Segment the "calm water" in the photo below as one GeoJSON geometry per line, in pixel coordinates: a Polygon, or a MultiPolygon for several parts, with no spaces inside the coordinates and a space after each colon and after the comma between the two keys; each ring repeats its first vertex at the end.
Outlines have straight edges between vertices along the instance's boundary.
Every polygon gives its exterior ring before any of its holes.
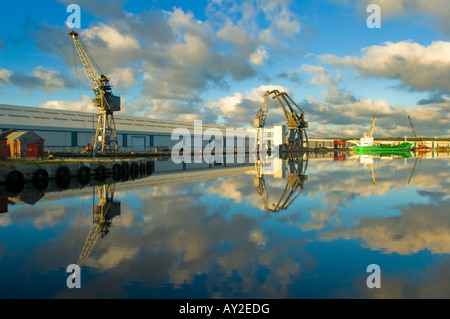
{"type": "Polygon", "coordinates": [[[177,165],[168,161],[157,161],[155,173],[149,177],[115,184],[113,195],[102,200],[96,186],[43,194],[42,198],[35,197],[9,198],[8,212],[0,213],[0,298],[310,298],[450,298],[450,204],[449,159],[373,158],[372,166],[362,163],[360,158],[350,157],[340,161],[310,155],[291,170],[289,164],[273,174],[268,168],[258,177],[253,165],[212,166],[205,164],[177,165]],[[80,256],[85,259],[79,279],[82,288],[68,288],[66,281],[71,274],[66,271],[68,265],[79,263],[80,256]],[[380,267],[381,288],[368,288],[366,281],[371,274],[366,268],[373,263],[380,267]],[[90,239],[91,226],[96,224],[103,209],[104,217],[100,235],[96,241],[90,239]],[[296,190],[283,207],[281,199],[286,185],[289,193],[293,184],[296,190]],[[265,192],[260,189],[257,185],[265,185],[265,192]]]}

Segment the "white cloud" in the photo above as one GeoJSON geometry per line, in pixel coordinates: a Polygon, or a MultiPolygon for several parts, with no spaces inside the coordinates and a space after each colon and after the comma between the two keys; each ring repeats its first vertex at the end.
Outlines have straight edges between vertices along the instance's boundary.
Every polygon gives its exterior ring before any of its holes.
{"type": "Polygon", "coordinates": [[[90,261],[89,259],[89,264],[96,268],[98,268],[104,271],[117,267],[120,263],[125,262],[131,259],[135,259],[138,254],[140,249],[136,247],[120,247],[116,246],[114,247],[109,247],[108,250],[96,259],[92,258],[92,256],[90,261]]]}
{"type": "Polygon", "coordinates": [[[59,101],[55,100],[46,102],[39,105],[37,106],[43,108],[55,109],[75,111],[88,112],[97,113],[98,109],[94,106],[92,101],[91,98],[85,95],[81,95],[81,101],[74,102],[70,101],[59,101]]]}
{"type": "Polygon", "coordinates": [[[313,86],[317,86],[336,87],[336,81],[330,76],[329,71],[324,68],[324,67],[304,64],[301,66],[301,70],[307,72],[314,75],[310,83],[313,86]]]}
{"type": "Polygon", "coordinates": [[[60,90],[65,88],[67,84],[67,80],[65,76],[63,75],[58,71],[47,69],[41,66],[38,66],[38,67],[34,69],[33,74],[36,78],[40,79],[43,83],[44,88],[48,90],[54,90],[58,89],[60,90]]]}
{"type": "Polygon", "coordinates": [[[289,7],[290,3],[289,1],[281,0],[269,0],[264,3],[263,9],[265,13],[268,20],[272,21],[272,27],[280,30],[283,35],[288,37],[292,37],[300,31],[301,24],[289,7]]]}
{"type": "Polygon", "coordinates": [[[366,9],[369,4],[377,4],[380,6],[381,12],[383,18],[392,18],[410,16],[426,25],[435,27],[446,35],[450,35],[450,22],[448,18],[450,15],[450,2],[447,0],[356,0],[354,5],[357,11],[366,16],[366,9]],[[434,21],[423,20],[425,18],[432,18],[434,21]]]}
{"type": "Polygon", "coordinates": [[[235,93],[234,96],[230,96],[222,98],[218,101],[210,101],[209,104],[210,108],[216,108],[220,109],[221,113],[221,114],[229,116],[245,113],[245,110],[240,106],[243,101],[245,97],[242,93],[235,93]]]}
{"type": "MultiPolygon", "coordinates": [[[[420,136],[435,137],[450,135],[450,118],[448,110],[450,106],[450,99],[446,97],[443,103],[411,108],[407,108],[401,105],[391,105],[387,100],[373,100],[366,98],[360,98],[346,99],[335,101],[330,100],[320,101],[311,97],[299,103],[299,105],[304,111],[309,122],[308,133],[309,137],[327,137],[331,136],[350,137],[358,137],[368,132],[374,115],[377,115],[376,123],[374,133],[374,137],[386,137],[391,136],[398,137],[402,137],[406,136],[413,137],[407,116],[411,115],[414,120],[416,129],[420,128],[420,136]]],[[[327,94],[323,95],[328,98],[327,94]]]]}
{"type": "Polygon", "coordinates": [[[394,136],[396,137],[413,136],[407,117],[411,116],[421,129],[420,136],[447,136],[450,132],[450,116],[448,111],[450,107],[450,97],[440,94],[432,94],[429,99],[422,99],[416,108],[402,105],[393,105],[387,100],[382,99],[374,100],[363,97],[356,97],[350,90],[338,88],[338,83],[328,70],[321,66],[307,65],[302,65],[301,69],[312,75],[311,86],[323,86],[327,89],[322,90],[323,101],[313,96],[306,98],[297,104],[304,112],[309,123],[308,132],[309,137],[327,137],[331,136],[348,137],[358,137],[368,132],[374,115],[378,116],[373,136],[380,137],[394,136]]]}
{"type": "Polygon", "coordinates": [[[83,40],[94,42],[100,40],[104,43],[109,50],[136,50],[140,49],[140,44],[136,39],[129,35],[125,34],[121,34],[117,29],[103,23],[101,23],[89,29],[86,29],[83,33],[83,40]]]}
{"type": "Polygon", "coordinates": [[[114,89],[123,93],[127,91],[128,88],[136,83],[136,79],[138,71],[134,68],[129,67],[125,67],[123,68],[118,68],[113,70],[109,75],[111,82],[111,83],[114,83],[114,89]]]}
{"type": "Polygon", "coordinates": [[[397,253],[403,255],[409,255],[425,249],[437,254],[448,254],[450,251],[449,247],[450,242],[449,223],[447,215],[443,212],[448,211],[448,205],[443,204],[438,207],[422,205],[414,205],[409,209],[405,209],[403,213],[398,217],[394,217],[374,220],[362,219],[357,226],[347,230],[336,230],[324,235],[327,239],[332,239],[343,238],[347,239],[354,238],[359,238],[365,242],[367,247],[376,250],[381,250],[387,253],[397,253]]]}
{"type": "Polygon", "coordinates": [[[30,75],[20,71],[13,72],[5,69],[0,69],[0,86],[4,86],[8,84],[19,87],[27,91],[36,89],[40,89],[46,92],[52,92],[68,88],[73,88],[73,84],[67,79],[66,75],[61,72],[46,68],[42,66],[37,66],[30,75]]]}
{"type": "Polygon", "coordinates": [[[230,20],[227,20],[223,28],[218,31],[217,34],[217,38],[227,43],[231,43],[235,47],[246,52],[250,52],[256,45],[256,41],[254,37],[246,30],[242,27],[237,26],[233,24],[230,20]]]}
{"type": "Polygon", "coordinates": [[[268,58],[268,54],[264,47],[259,47],[254,53],[250,55],[250,62],[254,64],[255,65],[260,65],[264,64],[264,61],[268,58]]]}
{"type": "Polygon", "coordinates": [[[409,88],[413,90],[423,91],[430,90],[442,90],[450,93],[450,81],[448,81],[450,70],[450,42],[436,41],[427,46],[423,46],[417,43],[406,41],[396,42],[398,43],[387,42],[380,46],[376,45],[362,49],[363,53],[362,57],[350,56],[341,58],[333,55],[322,55],[321,59],[325,62],[335,66],[346,66],[354,68],[359,71],[360,75],[364,77],[383,77],[389,79],[397,79],[401,81],[401,85],[409,88]]]}
{"type": "Polygon", "coordinates": [[[9,82],[10,76],[11,78],[12,73],[11,71],[4,69],[0,69],[0,86],[2,86],[9,82]]]}
{"type": "MultiPolygon", "coordinates": [[[[290,91],[281,86],[271,85],[265,85],[258,87],[244,93],[239,92],[235,92],[234,95],[222,98],[217,101],[210,100],[207,104],[207,106],[210,110],[217,111],[219,115],[223,116],[224,122],[220,124],[233,126],[246,127],[253,127],[253,120],[258,110],[262,105],[266,91],[278,90],[290,94],[290,91]]],[[[284,114],[281,109],[281,106],[275,101],[269,101],[267,112],[267,126],[278,124],[285,120],[284,114]]]]}

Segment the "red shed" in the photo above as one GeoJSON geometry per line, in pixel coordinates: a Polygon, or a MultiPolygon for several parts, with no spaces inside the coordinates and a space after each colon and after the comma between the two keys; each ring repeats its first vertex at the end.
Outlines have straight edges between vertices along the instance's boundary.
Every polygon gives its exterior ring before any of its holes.
{"type": "Polygon", "coordinates": [[[44,139],[34,132],[31,131],[27,132],[21,131],[13,132],[7,135],[6,137],[9,148],[11,158],[38,158],[44,156],[44,139]]]}

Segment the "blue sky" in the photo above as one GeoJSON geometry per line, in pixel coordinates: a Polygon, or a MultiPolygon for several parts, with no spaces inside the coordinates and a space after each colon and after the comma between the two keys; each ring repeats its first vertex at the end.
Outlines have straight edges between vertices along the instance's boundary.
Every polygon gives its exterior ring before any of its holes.
{"type": "MultiPolygon", "coordinates": [[[[79,0],[35,1],[2,2],[0,13],[0,104],[55,108],[96,112],[90,100],[93,94],[74,48],[65,23],[70,14],[65,9],[72,3],[79,5],[81,10],[80,38],[104,73],[110,77],[114,90],[123,100],[122,115],[189,121],[200,119],[207,123],[244,127],[251,125],[266,90],[276,88],[287,92],[305,112],[310,137],[324,137],[328,136],[357,137],[370,129],[373,115],[377,115],[374,136],[413,136],[407,117],[411,115],[418,135],[448,137],[450,133],[450,41],[450,2],[443,0],[315,0],[307,1],[273,0],[237,1],[229,0],[171,1],[79,0]],[[371,3],[379,5],[381,28],[368,28],[366,21],[370,14],[365,11],[371,3]]],[[[268,125],[285,122],[279,105],[273,101],[269,106],[268,125]]]]}

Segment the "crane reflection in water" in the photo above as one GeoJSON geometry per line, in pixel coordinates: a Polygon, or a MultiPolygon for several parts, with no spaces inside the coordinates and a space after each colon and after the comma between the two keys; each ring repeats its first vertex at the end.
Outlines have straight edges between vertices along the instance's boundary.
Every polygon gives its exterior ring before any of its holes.
{"type": "MultiPolygon", "coordinates": [[[[78,265],[80,271],[87,261],[92,252],[99,237],[104,238],[109,233],[113,218],[120,215],[121,206],[119,201],[114,201],[114,196],[115,184],[106,184],[93,187],[97,189],[98,197],[98,203],[96,207],[94,207],[93,214],[93,218],[90,230],[78,259],[77,265],[78,265]]],[[[75,272],[72,278],[73,283],[76,279],[77,271],[75,272]]]]}
{"type": "Polygon", "coordinates": [[[254,184],[260,197],[263,199],[265,211],[276,213],[289,207],[304,190],[304,184],[308,177],[305,173],[307,168],[308,160],[308,152],[296,152],[279,158],[273,158],[269,160],[266,158],[262,158],[259,153],[253,155],[256,157],[255,164],[255,171],[254,184]],[[274,178],[281,178],[286,179],[286,184],[282,193],[278,201],[272,204],[272,207],[269,207],[267,195],[267,190],[264,175],[273,175],[274,178]]]}

